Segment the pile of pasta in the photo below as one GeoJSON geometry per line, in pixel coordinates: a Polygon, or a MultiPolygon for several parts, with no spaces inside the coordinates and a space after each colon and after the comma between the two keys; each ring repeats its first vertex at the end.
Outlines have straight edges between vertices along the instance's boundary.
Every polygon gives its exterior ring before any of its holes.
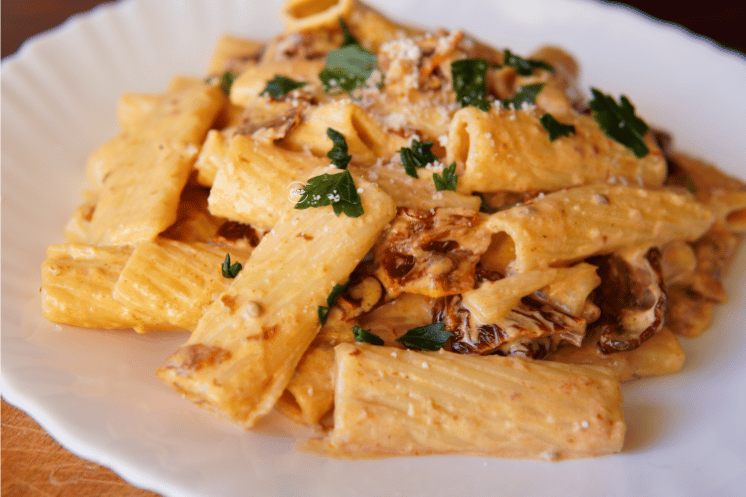
{"type": "Polygon", "coordinates": [[[190,338],[164,361],[156,375],[185,398],[248,429],[274,409],[319,431],[302,448],[335,457],[460,454],[555,460],[609,454],[622,450],[625,433],[620,382],[679,371],[685,358],[678,336],[695,337],[708,327],[713,307],[726,299],[721,281],[746,226],[746,185],[701,161],[673,151],[666,134],[652,130],[634,114],[633,103],[579,87],[577,61],[557,47],[543,47],[526,58],[486,45],[460,31],[428,31],[397,23],[357,0],[287,0],[282,13],[286,31],[263,43],[227,35],[219,40],[205,77],[178,76],[163,95],[125,93],[117,106],[121,133],[92,153],[85,167],[90,189],[65,228],[66,243],[49,246],[42,270],[43,313],[51,322],[102,329],[187,330],[190,338]]]}

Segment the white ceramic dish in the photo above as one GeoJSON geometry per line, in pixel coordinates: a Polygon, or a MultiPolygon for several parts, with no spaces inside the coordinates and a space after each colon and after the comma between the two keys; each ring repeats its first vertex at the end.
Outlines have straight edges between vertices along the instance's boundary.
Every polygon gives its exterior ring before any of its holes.
{"type": "MultiPolygon", "coordinates": [[[[741,250],[726,284],[731,301],[717,310],[713,329],[700,339],[684,342],[689,357],[681,374],[624,385],[625,411],[629,426],[625,450],[619,456],[554,464],[464,457],[433,457],[351,462],[319,458],[293,450],[294,437],[305,431],[274,415],[248,433],[205,413],[176,395],[152,375],[155,368],[185,339],[181,333],[136,334],[58,327],[43,320],[38,306],[39,268],[47,244],[62,241],[62,227],[81,197],[84,159],[91,150],[117,131],[114,111],[117,96],[126,91],[161,91],[174,73],[201,74],[217,38],[223,31],[264,40],[279,32],[278,2],[188,0],[132,1],[98,9],[26,44],[19,53],[3,62],[2,73],[2,396],[29,413],[62,444],[79,455],[110,467],[134,484],[168,495],[206,496],[371,495],[632,496],[741,495],[746,485],[746,366],[742,332],[746,317],[746,252],[741,250]]],[[[571,50],[582,64],[584,84],[629,97],[648,121],[673,133],[679,148],[700,155],[741,177],[746,178],[746,60],[671,26],[653,22],[631,11],[599,3],[574,0],[466,0],[455,5],[447,0],[380,0],[375,3],[385,12],[420,25],[464,28],[483,39],[523,54],[550,41],[571,50]]]]}

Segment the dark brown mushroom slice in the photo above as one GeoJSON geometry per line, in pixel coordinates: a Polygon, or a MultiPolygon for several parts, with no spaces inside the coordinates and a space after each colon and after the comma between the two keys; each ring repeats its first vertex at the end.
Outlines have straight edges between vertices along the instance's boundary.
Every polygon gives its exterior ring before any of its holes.
{"type": "Polygon", "coordinates": [[[603,280],[596,293],[596,303],[601,309],[599,347],[605,353],[633,350],[638,347],[662,328],[667,302],[660,261],[661,253],[657,247],[646,248],[622,251],[600,259],[598,273],[603,280]]]}
{"type": "Polygon", "coordinates": [[[264,233],[250,225],[234,221],[226,221],[218,228],[217,232],[211,241],[217,245],[230,244],[247,245],[251,247],[256,247],[263,237],[264,233]]]}
{"type": "Polygon", "coordinates": [[[481,354],[517,355],[535,358],[540,358],[550,351],[556,349],[560,343],[569,343],[576,346],[580,345],[585,334],[587,322],[583,319],[569,315],[557,307],[530,296],[524,297],[518,305],[495,323],[472,325],[472,315],[463,304],[460,296],[451,296],[439,299],[434,308],[434,321],[446,323],[445,329],[454,333],[451,343],[451,349],[455,352],[465,354],[481,354]]]}
{"type": "Polygon", "coordinates": [[[426,210],[400,208],[397,215],[380,237],[373,250],[376,268],[375,275],[390,295],[397,295],[403,292],[414,293],[434,297],[459,294],[474,288],[476,276],[476,266],[489,245],[491,234],[480,227],[486,216],[472,210],[464,208],[441,208],[426,210]]]}
{"type": "Polygon", "coordinates": [[[250,108],[244,111],[237,129],[236,134],[251,136],[257,139],[276,140],[280,140],[286,137],[291,130],[300,123],[303,111],[307,105],[307,101],[300,99],[297,105],[289,106],[282,106],[270,107],[269,111],[264,108],[250,108]]]}
{"type": "Polygon", "coordinates": [[[368,275],[364,275],[356,278],[351,278],[344,291],[336,300],[335,305],[342,310],[343,315],[341,319],[345,321],[351,321],[373,310],[385,302],[385,292],[380,282],[375,277],[368,275]]]}

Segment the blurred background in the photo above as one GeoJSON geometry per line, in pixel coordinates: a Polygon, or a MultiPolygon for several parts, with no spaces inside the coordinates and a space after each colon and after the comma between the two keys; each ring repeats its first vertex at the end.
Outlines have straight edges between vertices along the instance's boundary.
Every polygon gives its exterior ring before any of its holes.
{"type": "MultiPolygon", "coordinates": [[[[710,0],[706,2],[692,2],[665,0],[632,0],[627,2],[607,2],[611,3],[625,3],[649,15],[662,20],[682,25],[693,32],[710,38],[726,47],[746,53],[746,3],[742,0],[710,0]]],[[[30,36],[56,26],[73,14],[86,11],[101,3],[110,3],[100,0],[2,0],[2,25],[1,33],[3,58],[15,52],[24,40],[30,36]]]]}

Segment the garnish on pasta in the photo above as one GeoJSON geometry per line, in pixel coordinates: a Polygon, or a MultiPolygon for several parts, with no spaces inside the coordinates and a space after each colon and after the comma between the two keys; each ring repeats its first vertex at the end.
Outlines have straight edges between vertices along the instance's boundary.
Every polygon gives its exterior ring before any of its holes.
{"type": "Polygon", "coordinates": [[[456,164],[454,161],[451,165],[444,168],[441,175],[433,172],[433,179],[437,191],[443,191],[447,190],[452,191],[456,191],[458,179],[458,176],[455,174],[456,164]]]}
{"type": "Polygon", "coordinates": [[[235,263],[231,264],[230,254],[226,254],[225,260],[222,264],[221,268],[223,277],[228,278],[235,278],[242,269],[242,264],[237,261],[235,263]]]}
{"type": "Polygon", "coordinates": [[[346,169],[352,157],[348,153],[348,147],[344,135],[331,128],[327,128],[327,135],[333,143],[333,147],[327,154],[333,165],[340,169],[346,169]]]}
{"type": "Polygon", "coordinates": [[[560,137],[575,134],[576,131],[574,125],[558,122],[550,113],[545,113],[539,119],[541,124],[548,134],[550,141],[553,141],[560,137]]]}
{"type": "Polygon", "coordinates": [[[437,156],[431,151],[433,144],[431,141],[421,142],[414,138],[410,147],[404,147],[398,150],[403,165],[405,170],[406,174],[414,178],[418,178],[417,169],[423,168],[429,164],[438,160],[437,156]]]}
{"type": "Polygon", "coordinates": [[[333,94],[347,92],[351,97],[356,89],[363,88],[371,75],[377,68],[377,60],[376,56],[358,44],[351,44],[330,52],[327,57],[325,66],[319,74],[319,78],[324,86],[326,92],[333,94]]]}
{"type": "Polygon", "coordinates": [[[349,217],[360,217],[364,212],[363,206],[352,176],[348,170],[335,174],[325,174],[309,178],[308,183],[302,189],[301,197],[295,205],[295,209],[305,209],[311,207],[320,207],[331,205],[336,215],[344,214],[349,217]]]}
{"type": "Polygon", "coordinates": [[[519,110],[525,105],[523,104],[531,105],[535,104],[536,98],[543,88],[545,84],[543,83],[536,83],[523,86],[517,90],[512,98],[510,99],[501,100],[501,105],[505,108],[519,110]]]}
{"type": "Polygon", "coordinates": [[[514,68],[517,74],[524,76],[530,76],[535,70],[540,69],[545,70],[550,72],[554,72],[554,68],[548,63],[542,60],[526,59],[512,53],[509,49],[505,49],[503,54],[503,66],[509,66],[514,68]]]}
{"type": "Polygon", "coordinates": [[[329,311],[338,297],[342,294],[347,284],[335,284],[326,300],[328,306],[319,306],[318,309],[319,322],[323,325],[326,324],[327,319],[329,311]]]}
{"type": "Polygon", "coordinates": [[[267,84],[263,91],[260,94],[260,96],[267,95],[275,99],[277,99],[296,89],[301,88],[307,84],[307,82],[297,81],[285,76],[279,75],[275,75],[267,84]]]}
{"type": "Polygon", "coordinates": [[[377,335],[371,332],[358,326],[353,326],[353,334],[355,341],[363,343],[369,343],[373,345],[377,345],[382,346],[386,342],[377,335]]]}
{"type": "Polygon", "coordinates": [[[341,47],[345,47],[351,45],[360,45],[359,42],[350,31],[348,26],[342,18],[339,18],[339,22],[343,35],[343,39],[341,47]]]}
{"type": "Polygon", "coordinates": [[[421,350],[432,351],[440,350],[450,338],[455,335],[445,329],[446,325],[443,323],[434,323],[429,325],[413,328],[409,330],[403,335],[395,340],[401,343],[407,347],[421,350]]]}
{"type": "Polygon", "coordinates": [[[636,157],[641,158],[648,154],[649,150],[644,141],[644,136],[649,128],[647,124],[635,114],[635,108],[625,95],[621,95],[619,104],[609,95],[603,93],[595,88],[591,88],[593,97],[589,104],[593,112],[593,116],[599,126],[609,137],[630,149],[636,157]]]}
{"type": "Polygon", "coordinates": [[[453,88],[456,95],[456,101],[463,107],[472,106],[484,111],[490,110],[492,103],[486,99],[486,76],[489,64],[485,59],[464,59],[451,62],[451,72],[453,84],[453,88]]]}

